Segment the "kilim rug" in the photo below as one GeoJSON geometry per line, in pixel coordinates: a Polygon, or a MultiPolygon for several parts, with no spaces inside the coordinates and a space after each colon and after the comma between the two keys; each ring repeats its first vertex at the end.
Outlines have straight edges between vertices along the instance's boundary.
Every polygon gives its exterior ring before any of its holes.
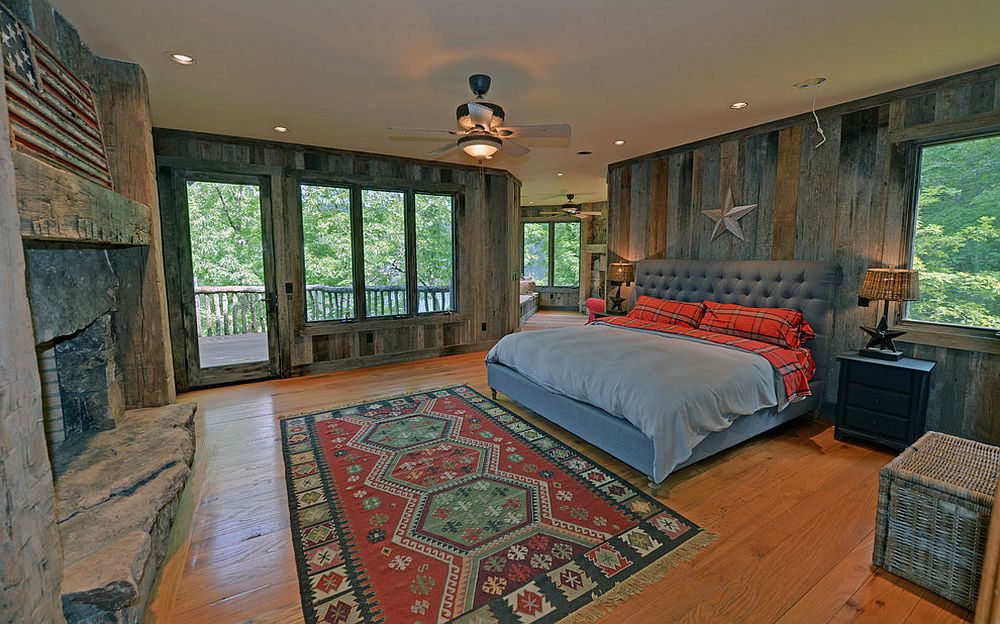
{"type": "Polygon", "coordinates": [[[460,386],[285,418],[281,423],[293,538],[304,613],[307,622],[354,623],[531,623],[596,620],[611,605],[635,594],[662,576],[667,568],[690,558],[714,537],[601,466],[468,387],[460,386]]]}

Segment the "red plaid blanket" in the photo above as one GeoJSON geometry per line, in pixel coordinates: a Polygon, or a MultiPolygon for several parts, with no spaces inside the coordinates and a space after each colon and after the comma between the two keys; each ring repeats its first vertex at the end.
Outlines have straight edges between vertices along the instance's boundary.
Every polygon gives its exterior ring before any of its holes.
{"type": "Polygon", "coordinates": [[[737,348],[756,353],[764,357],[782,378],[788,402],[810,396],[811,392],[808,382],[815,374],[815,363],[809,350],[805,348],[785,348],[755,340],[698,329],[682,325],[671,325],[624,317],[606,317],[594,322],[628,328],[680,335],[737,348]]]}

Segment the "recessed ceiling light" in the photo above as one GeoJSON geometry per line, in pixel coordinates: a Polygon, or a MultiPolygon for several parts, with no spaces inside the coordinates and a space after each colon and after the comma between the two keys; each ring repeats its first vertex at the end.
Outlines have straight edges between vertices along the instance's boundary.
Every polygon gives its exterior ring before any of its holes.
{"type": "Polygon", "coordinates": [[[565,174],[562,172],[557,172],[556,176],[562,176],[565,174]]]}
{"type": "Polygon", "coordinates": [[[170,53],[170,59],[176,63],[183,65],[190,65],[194,64],[195,60],[192,56],[186,54],[180,53],[170,53]]]}
{"type": "Polygon", "coordinates": [[[279,133],[286,133],[290,130],[287,127],[278,125],[280,126],[274,126],[273,130],[279,133]]]}
{"type": "Polygon", "coordinates": [[[575,153],[578,155],[583,156],[592,155],[593,153],[592,151],[588,150],[582,150],[575,153]]]}
{"type": "Polygon", "coordinates": [[[536,202],[532,201],[529,201],[529,204],[533,204],[536,202]]]}
{"type": "Polygon", "coordinates": [[[614,141],[614,145],[624,145],[626,141],[622,139],[619,139],[614,141]]]}
{"type": "Polygon", "coordinates": [[[749,105],[748,104],[747,102],[735,102],[729,106],[729,108],[734,109],[740,109],[745,108],[749,105]]]}

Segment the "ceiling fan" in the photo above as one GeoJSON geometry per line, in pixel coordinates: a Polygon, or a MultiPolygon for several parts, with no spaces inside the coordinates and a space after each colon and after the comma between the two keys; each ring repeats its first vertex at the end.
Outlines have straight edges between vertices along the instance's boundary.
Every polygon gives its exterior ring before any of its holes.
{"type": "Polygon", "coordinates": [[[540,212],[539,215],[556,216],[567,215],[581,219],[585,219],[593,216],[597,216],[603,213],[596,211],[587,211],[581,210],[582,207],[578,204],[573,203],[574,194],[567,194],[566,196],[568,201],[561,206],[561,210],[550,212],[540,212]]]}
{"type": "Polygon", "coordinates": [[[460,147],[464,152],[476,159],[492,158],[498,150],[515,157],[523,156],[529,152],[528,148],[512,140],[516,138],[534,137],[566,138],[571,136],[571,127],[567,124],[552,124],[504,125],[505,112],[501,106],[483,99],[490,87],[491,77],[484,74],[476,74],[469,77],[469,85],[476,98],[461,105],[456,110],[457,130],[389,127],[390,134],[399,136],[422,137],[458,137],[454,140],[430,152],[431,156],[440,156],[460,147]]]}

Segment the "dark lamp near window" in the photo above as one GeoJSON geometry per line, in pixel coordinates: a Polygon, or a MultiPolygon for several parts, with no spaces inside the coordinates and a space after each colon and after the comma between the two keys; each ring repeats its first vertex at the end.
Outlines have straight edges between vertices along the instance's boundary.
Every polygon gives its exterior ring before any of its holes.
{"type": "Polygon", "coordinates": [[[917,271],[910,269],[883,269],[867,269],[859,294],[859,303],[867,304],[867,300],[879,300],[884,301],[883,315],[877,327],[860,326],[870,337],[868,344],[859,353],[863,355],[893,361],[897,361],[903,357],[903,353],[897,350],[892,339],[904,335],[905,331],[891,330],[888,324],[889,302],[915,301],[919,296],[919,279],[917,271]]]}
{"type": "Polygon", "coordinates": [[[634,279],[634,264],[627,262],[617,262],[609,264],[608,271],[608,281],[613,284],[617,285],[616,293],[611,298],[612,305],[611,312],[620,312],[624,311],[622,307],[624,299],[621,295],[621,288],[622,284],[630,284],[634,279]]]}

